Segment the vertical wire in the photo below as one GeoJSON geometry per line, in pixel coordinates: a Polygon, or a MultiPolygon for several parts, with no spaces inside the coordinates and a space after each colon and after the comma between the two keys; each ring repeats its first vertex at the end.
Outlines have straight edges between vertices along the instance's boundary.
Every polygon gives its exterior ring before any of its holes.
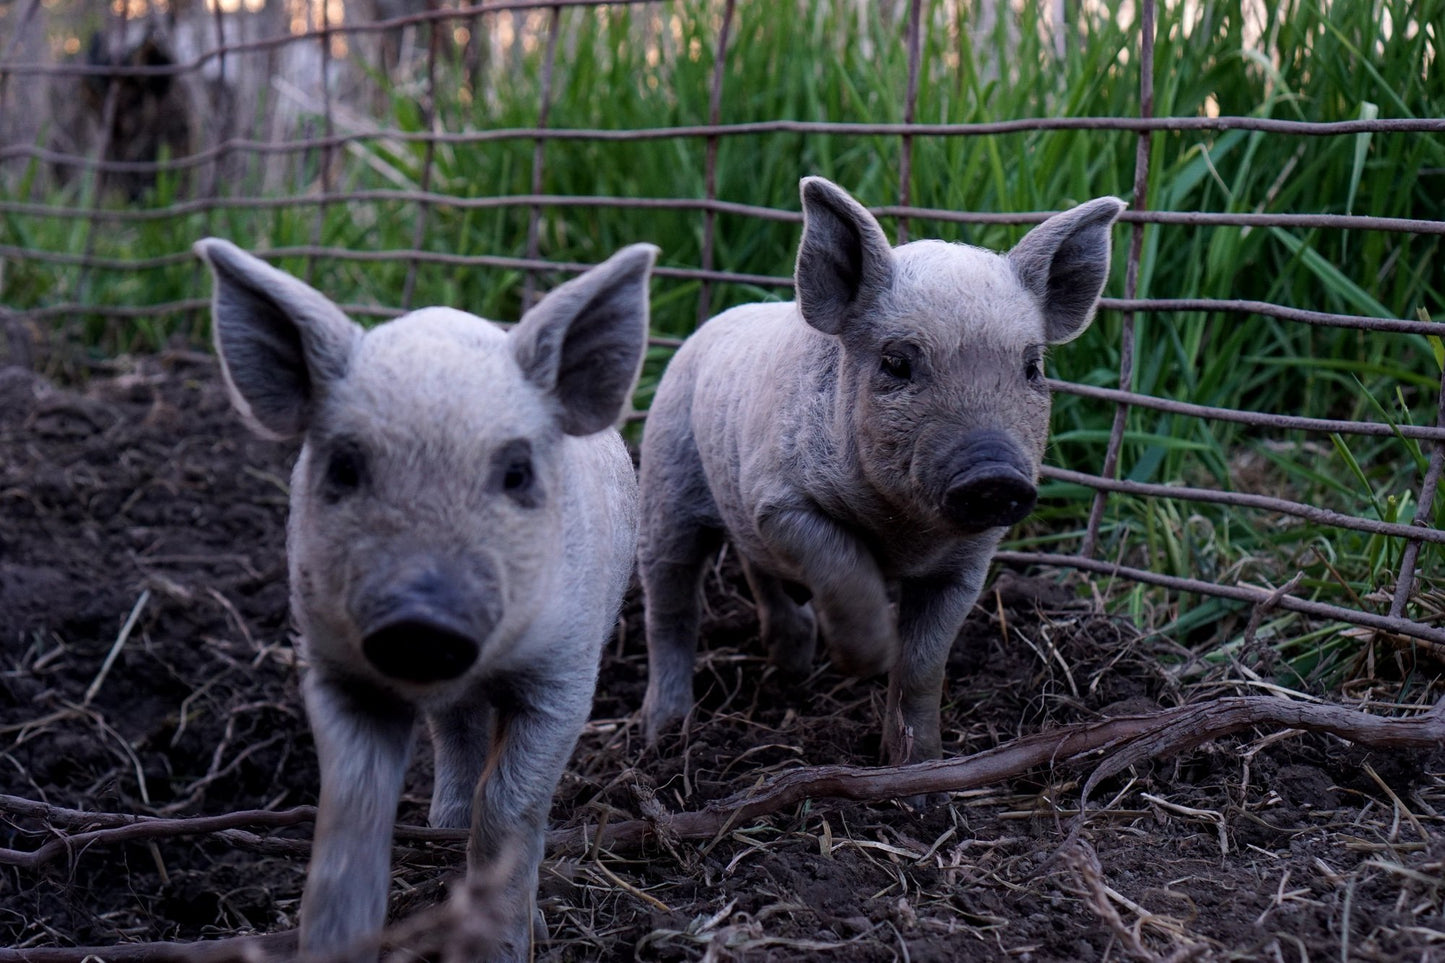
{"type": "MultiPolygon", "coordinates": [[[[420,106],[422,126],[429,135],[425,140],[423,165],[419,182],[419,191],[424,196],[430,192],[436,147],[435,135],[437,107],[436,63],[439,55],[439,40],[445,21],[433,20],[428,23],[429,37],[425,99],[420,106]]],[[[412,236],[411,249],[401,302],[402,309],[411,310],[419,264],[418,254],[424,242],[432,204],[421,198],[417,203],[416,219],[412,236]]],[[[428,5],[435,10],[435,0],[428,5]]]]}
{"type": "MultiPolygon", "coordinates": [[[[212,8],[217,54],[218,76],[215,85],[206,90],[206,98],[212,114],[206,124],[214,133],[213,143],[217,148],[216,156],[210,166],[209,181],[201,191],[203,196],[215,197],[219,191],[227,153],[225,131],[226,122],[229,118],[223,111],[223,100],[226,96],[227,83],[227,44],[223,12],[218,2],[212,8]]],[[[206,211],[206,223],[209,231],[212,209],[208,207],[206,211]]],[[[207,86],[202,78],[202,89],[207,86]]]]}
{"type": "Polygon", "coordinates": [[[41,0],[31,0],[16,19],[14,32],[6,44],[3,53],[0,53],[0,115],[7,110],[6,103],[10,73],[6,67],[13,53],[18,47],[26,29],[40,5],[41,0]]]}
{"type": "MultiPolygon", "coordinates": [[[[102,110],[102,127],[94,158],[96,165],[87,177],[90,195],[86,203],[92,212],[99,211],[102,205],[106,178],[104,166],[111,147],[119,103],[119,89],[122,79],[114,73],[104,74],[107,83],[106,94],[102,110]]],[[[84,260],[77,279],[77,301],[87,301],[92,273],[92,259],[95,249],[96,217],[87,217],[82,251],[84,260]]],[[[127,7],[124,3],[115,8],[114,32],[117,43],[107,54],[107,62],[111,59],[114,50],[123,50],[126,42],[127,7]]]]}
{"type": "MultiPolygon", "coordinates": [[[[915,124],[921,55],[921,0],[911,0],[907,30],[908,62],[908,76],[903,121],[906,126],[915,124]]],[[[901,137],[899,205],[906,208],[911,204],[911,172],[913,156],[913,135],[905,132],[901,137]]],[[[909,240],[909,218],[901,215],[897,221],[897,244],[903,244],[909,240]]]]}
{"type": "MultiPolygon", "coordinates": [[[[552,95],[553,79],[560,27],[561,6],[553,6],[551,10],[547,48],[543,66],[538,125],[539,130],[545,130],[548,126],[552,95]]],[[[541,195],[544,184],[544,168],[546,137],[538,136],[534,143],[530,189],[534,196],[541,195]]],[[[527,241],[527,258],[534,261],[540,258],[540,239],[541,205],[533,203],[530,210],[527,241]]],[[[528,268],[525,274],[522,301],[522,311],[529,309],[537,300],[535,269],[528,268]]]]}
{"type": "MultiPolygon", "coordinates": [[[[1153,76],[1155,29],[1155,0],[1144,0],[1141,4],[1140,117],[1147,120],[1153,116],[1153,76]]],[[[1136,211],[1147,210],[1148,175],[1153,134],[1148,130],[1140,132],[1137,145],[1132,207],[1136,211]]],[[[1135,342],[1135,313],[1131,308],[1122,314],[1120,353],[1120,390],[1132,391],[1135,342]]],[[[1116,476],[1129,405],[1121,401],[1116,407],[1101,476],[1112,479],[1116,476]]],[[[1145,224],[1137,220],[1133,223],[1126,267],[1125,299],[1136,299],[1145,224]]],[[[1090,558],[1095,555],[1099,532],[1109,492],[1101,490],[1095,493],[1080,554],[1090,558]]]]}
{"type": "MultiPolygon", "coordinates": [[[[709,203],[704,212],[701,264],[702,271],[712,271],[714,260],[716,214],[711,205],[716,199],[716,166],[720,139],[715,135],[709,135],[706,140],[704,170],[705,198],[709,203]]],[[[725,75],[726,55],[735,8],[735,0],[726,0],[716,48],[709,103],[709,125],[716,126],[720,123],[722,85],[725,75]]],[[[710,280],[705,279],[700,283],[698,304],[697,327],[701,326],[712,314],[712,288],[710,280]]]]}
{"type": "MultiPolygon", "coordinates": [[[[320,247],[324,236],[324,226],[332,192],[331,171],[334,147],[331,142],[334,132],[332,101],[329,80],[330,67],[331,27],[329,15],[329,0],[323,0],[315,6],[320,12],[321,22],[319,36],[321,55],[320,61],[325,143],[321,150],[321,165],[320,176],[323,200],[317,205],[317,215],[313,229],[312,247],[320,247]]],[[[316,254],[307,256],[306,279],[310,283],[315,277],[316,254]]],[[[308,5],[308,19],[312,16],[311,9],[308,5]]]]}

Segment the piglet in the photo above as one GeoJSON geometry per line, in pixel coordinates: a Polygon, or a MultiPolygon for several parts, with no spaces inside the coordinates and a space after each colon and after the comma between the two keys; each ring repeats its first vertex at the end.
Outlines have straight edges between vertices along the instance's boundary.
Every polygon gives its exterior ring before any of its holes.
{"type": "Polygon", "coordinates": [[[425,308],[365,331],[321,293],[222,240],[206,239],[195,246],[214,274],[213,333],[230,399],[251,429],[268,438],[302,442],[291,480],[288,552],[292,610],[309,667],[302,686],[321,769],[320,803],[301,911],[300,949],[372,960],[386,912],[392,832],[416,717],[425,716],[435,751],[435,781],[428,818],[437,827],[469,828],[468,872],[511,864],[499,960],[527,959],[549,803],[592,705],[601,647],[613,630],[636,550],[637,486],[629,454],[614,427],[637,380],[648,332],[647,285],[656,248],[636,244],[545,296],[510,332],[471,314],[443,307],[425,308]]]}
{"type": "Polygon", "coordinates": [[[796,302],[738,306],[708,321],[676,352],[657,390],[642,439],[639,569],[645,597],[649,676],[641,721],[649,742],[684,719],[692,706],[692,676],[698,630],[699,582],[706,557],[726,537],[735,546],[754,597],[771,660],[788,674],[807,674],[820,631],[838,668],[857,675],[889,674],[882,742],[886,761],[897,764],[940,756],[940,702],[947,656],[1005,530],[1032,511],[1050,415],[1050,393],[1043,373],[1046,347],[1076,338],[1091,322],[1110,266],[1110,227],[1125,204],[1105,196],[1054,216],[1034,228],[1007,255],[932,239],[892,248],[874,217],[840,187],[817,176],[801,181],[804,230],[796,265],[796,302]]]}

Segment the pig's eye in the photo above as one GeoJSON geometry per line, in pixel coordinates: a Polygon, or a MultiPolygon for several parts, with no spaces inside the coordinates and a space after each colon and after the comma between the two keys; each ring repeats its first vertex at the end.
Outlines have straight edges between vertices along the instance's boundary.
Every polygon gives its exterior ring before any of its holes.
{"type": "Polygon", "coordinates": [[[530,442],[524,439],[516,439],[505,444],[494,453],[491,472],[492,490],[498,491],[524,507],[535,507],[542,503],[542,493],[536,477],[530,442]]]}
{"type": "Polygon", "coordinates": [[[329,501],[336,501],[358,490],[363,483],[366,471],[365,459],[361,452],[353,446],[343,445],[332,450],[326,462],[323,483],[323,494],[329,501]]]}
{"type": "Polygon", "coordinates": [[[912,362],[906,355],[897,353],[884,353],[881,357],[880,370],[890,377],[902,381],[911,381],[913,372],[912,362]]]}
{"type": "Polygon", "coordinates": [[[508,465],[504,470],[502,481],[503,490],[510,494],[517,494],[530,488],[533,478],[532,467],[530,461],[520,460],[508,465]]]}
{"type": "Polygon", "coordinates": [[[1032,385],[1044,385],[1044,380],[1043,362],[1040,354],[1031,354],[1025,357],[1024,373],[1027,381],[1032,385]]]}

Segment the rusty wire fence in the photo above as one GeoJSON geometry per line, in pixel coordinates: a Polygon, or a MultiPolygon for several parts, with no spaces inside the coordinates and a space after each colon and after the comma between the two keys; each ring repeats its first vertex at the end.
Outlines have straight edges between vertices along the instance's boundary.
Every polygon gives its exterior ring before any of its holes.
{"type": "MultiPolygon", "coordinates": [[[[737,271],[717,243],[720,220],[797,231],[798,209],[720,193],[719,147],[732,138],[759,145],[831,135],[896,142],[899,160],[893,202],[873,208],[904,242],[920,224],[1028,225],[1048,212],[958,211],[914,205],[915,153],[920,144],[1063,129],[1137,137],[1131,204],[1115,237],[1124,286],[1101,306],[1120,320],[1119,371],[1112,387],[1056,379],[1053,390],[1094,407],[1111,426],[1098,463],[1045,467],[1048,481],[1093,491],[1086,522],[1066,551],[1013,546],[999,556],[1006,564],[1058,566],[1237,604],[1251,634],[1271,612],[1292,612],[1334,629],[1445,653],[1445,600],[1430,564],[1445,556],[1445,532],[1433,524],[1445,451],[1445,383],[1433,392],[1433,425],[1215,407],[1138,392],[1134,364],[1138,339],[1155,338],[1175,314],[1195,312],[1361,332],[1373,337],[1442,336],[1445,324],[1422,317],[1376,317],[1253,300],[1139,295],[1146,231],[1202,227],[1291,228],[1427,237],[1445,235],[1445,220],[1349,214],[1149,210],[1152,147],[1163,134],[1259,132],[1278,138],[1440,138],[1445,117],[1317,122],[1249,116],[1154,116],[1155,4],[1147,0],[1137,10],[1138,110],[1133,117],[1034,116],[965,123],[926,123],[917,117],[924,32],[932,28],[918,0],[893,5],[909,65],[900,121],[874,123],[776,117],[723,123],[723,103],[737,88],[727,69],[730,51],[748,34],[758,5],[725,0],[708,5],[714,34],[705,123],[647,127],[555,126],[551,117],[559,97],[603,96],[599,91],[557,91],[553,67],[570,53],[562,13],[578,6],[606,11],[657,6],[636,0],[513,0],[384,16],[367,4],[352,4],[338,23],[339,4],[212,4],[192,13],[188,37],[163,56],[136,55],[137,5],[117,2],[99,26],[91,49],[120,50],[120,56],[38,58],[25,38],[39,29],[48,4],[21,0],[0,18],[0,151],[1,217],[66,223],[66,246],[38,247],[11,230],[0,236],[3,270],[43,279],[51,272],[69,272],[63,295],[11,305],[29,325],[58,324],[82,315],[124,322],[172,315],[201,318],[207,305],[198,275],[191,295],[161,299],[137,286],[133,299],[87,299],[94,278],[192,265],[184,247],[134,257],[107,252],[106,233],[177,220],[222,233],[236,211],[311,219],[310,240],[264,250],[309,277],[328,264],[361,273],[385,265],[399,281],[386,308],[365,302],[344,305],[357,316],[387,317],[413,305],[422,271],[481,270],[520,284],[524,306],[548,280],[589,265],[548,255],[552,222],[570,216],[601,223],[613,212],[633,209],[686,218],[699,239],[694,264],[662,256],[659,292],[686,290],[698,323],[722,306],[768,293],[788,297],[790,262],[770,273],[737,271]],[[1413,445],[1426,464],[1411,480],[1408,517],[1391,520],[1264,491],[1129,480],[1123,454],[1128,415],[1140,410],[1315,437],[1382,438],[1413,445]],[[1323,531],[1377,535],[1395,547],[1384,593],[1335,604],[1300,590],[1298,578],[1256,585],[1235,569],[1211,579],[1161,573],[1143,554],[1100,535],[1108,511],[1122,501],[1155,499],[1223,507],[1264,527],[1305,522],[1323,531]],[[686,144],[703,166],[701,195],[675,196],[661,183],[653,196],[548,193],[549,146],[560,142],[686,144]],[[456,127],[435,110],[447,70],[503,72],[520,49],[543,60],[534,124],[456,127]],[[484,142],[510,142],[529,154],[526,193],[454,193],[437,171],[450,151],[484,142]],[[383,127],[357,108],[369,95],[342,96],[342,61],[374,63],[381,72],[414,57],[414,125],[383,127]],[[452,253],[434,237],[442,210],[476,218],[520,216],[526,225],[521,253],[452,253]],[[181,136],[126,156],[124,113],[153,86],[179,90],[184,94],[159,106],[201,118],[181,136]],[[323,225],[338,210],[406,220],[410,245],[385,249],[327,243],[323,225]],[[93,100],[89,136],[47,137],[42,128],[64,124],[40,91],[67,77],[93,100]],[[358,187],[344,175],[352,165],[372,166],[385,180],[388,148],[420,149],[419,165],[396,187],[358,187]],[[161,179],[174,185],[163,203],[114,204],[114,191],[161,179]],[[32,175],[71,185],[62,204],[15,187],[32,175]],[[259,167],[261,188],[237,195],[226,185],[259,167]]],[[[679,338],[658,334],[654,357],[663,358],[679,338]]],[[[668,43],[665,22],[650,42],[668,43]]]]}

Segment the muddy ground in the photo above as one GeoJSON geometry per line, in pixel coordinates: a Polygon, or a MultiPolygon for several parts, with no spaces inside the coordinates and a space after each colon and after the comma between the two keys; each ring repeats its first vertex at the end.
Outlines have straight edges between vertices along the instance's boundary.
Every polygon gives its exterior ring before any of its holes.
{"type": "MultiPolygon", "coordinates": [[[[1445,960],[1445,752],[1370,753],[1326,736],[1257,731],[1124,773],[1093,792],[1097,813],[1081,833],[1098,862],[1059,858],[1085,772],[1042,770],[917,813],[898,805],[813,801],[765,819],[740,823],[712,842],[563,854],[544,863],[540,901],[551,931],[537,949],[540,960],[1103,960],[1108,959],[1445,960]]],[[[78,811],[185,816],[315,803],[318,775],[298,696],[298,666],[288,628],[283,532],[289,451],[249,437],[229,410],[208,357],[177,352],[93,366],[68,390],[20,367],[0,368],[0,792],[78,811]]],[[[876,759],[882,684],[842,678],[822,666],[805,687],[779,685],[760,658],[751,603],[726,557],[710,578],[698,712],[690,735],[644,750],[634,720],[646,677],[636,593],[605,656],[595,712],[553,806],[561,828],[636,818],[649,792],[670,811],[694,809],[789,767],[876,759]]],[[[1202,672],[1179,646],[1098,613],[1090,587],[1052,573],[1008,573],[982,600],[954,649],[944,707],[945,752],[970,753],[1052,726],[1236,692],[1269,690],[1228,665],[1202,672]]],[[[294,828],[77,847],[41,867],[0,866],[0,945],[22,948],[209,939],[295,926],[309,824],[294,828]]],[[[403,917],[442,900],[463,859],[459,845],[399,841],[391,912],[403,917]]],[[[33,851],[63,827],[0,810],[0,846],[33,851]]],[[[417,751],[400,820],[424,824],[429,764],[424,743],[417,751]]],[[[1391,702],[1393,682],[1356,682],[1348,698],[1391,702]]]]}

